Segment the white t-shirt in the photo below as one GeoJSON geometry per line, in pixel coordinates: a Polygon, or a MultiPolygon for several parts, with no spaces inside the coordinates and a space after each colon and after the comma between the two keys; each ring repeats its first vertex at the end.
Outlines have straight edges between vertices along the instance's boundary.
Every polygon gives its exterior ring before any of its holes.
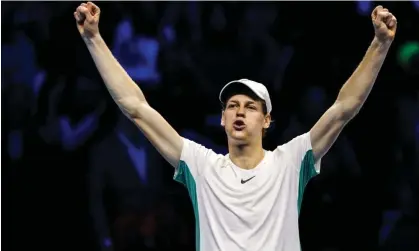
{"type": "Polygon", "coordinates": [[[205,147],[187,139],[183,138],[184,144],[179,165],[176,169],[174,179],[184,184],[187,188],[193,204],[196,222],[196,251],[295,251],[300,250],[298,223],[298,217],[305,185],[314,176],[320,172],[320,160],[314,163],[309,132],[305,133],[278,147],[273,151],[265,151],[265,156],[258,166],[250,170],[241,169],[233,164],[228,155],[220,155],[205,147]]]}

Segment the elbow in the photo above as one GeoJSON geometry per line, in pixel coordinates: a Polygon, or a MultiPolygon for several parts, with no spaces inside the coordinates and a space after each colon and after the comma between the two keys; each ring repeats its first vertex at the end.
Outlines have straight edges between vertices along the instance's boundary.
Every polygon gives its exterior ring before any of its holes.
{"type": "Polygon", "coordinates": [[[149,105],[144,101],[142,101],[137,98],[133,97],[129,97],[131,98],[124,98],[117,101],[117,103],[119,107],[125,116],[126,116],[130,119],[140,119],[142,115],[141,111],[145,105],[149,105]]]}
{"type": "Polygon", "coordinates": [[[347,120],[351,120],[353,118],[358,114],[362,107],[364,102],[361,98],[358,97],[353,95],[349,95],[349,93],[343,89],[341,89],[335,103],[336,106],[339,107],[339,112],[341,119],[347,120]]]}
{"type": "Polygon", "coordinates": [[[338,111],[339,116],[338,116],[341,120],[348,121],[349,121],[355,117],[359,112],[362,106],[362,102],[354,99],[355,100],[346,100],[340,101],[338,100],[335,104],[336,107],[338,107],[338,111]]]}

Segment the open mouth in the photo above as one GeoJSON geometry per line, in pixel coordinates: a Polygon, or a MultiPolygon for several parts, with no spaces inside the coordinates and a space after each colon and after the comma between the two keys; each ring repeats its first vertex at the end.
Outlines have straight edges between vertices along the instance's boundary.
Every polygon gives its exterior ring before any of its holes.
{"type": "Polygon", "coordinates": [[[240,131],[244,129],[246,125],[245,125],[244,121],[240,120],[236,120],[233,124],[233,128],[238,131],[240,131]]]}

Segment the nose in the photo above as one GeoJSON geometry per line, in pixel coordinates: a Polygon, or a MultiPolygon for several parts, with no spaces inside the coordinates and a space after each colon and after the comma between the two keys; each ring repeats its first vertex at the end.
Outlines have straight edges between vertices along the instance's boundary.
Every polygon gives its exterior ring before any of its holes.
{"type": "Polygon", "coordinates": [[[245,115],[245,108],[241,106],[239,106],[239,108],[237,110],[236,116],[239,117],[244,117],[245,115]]]}

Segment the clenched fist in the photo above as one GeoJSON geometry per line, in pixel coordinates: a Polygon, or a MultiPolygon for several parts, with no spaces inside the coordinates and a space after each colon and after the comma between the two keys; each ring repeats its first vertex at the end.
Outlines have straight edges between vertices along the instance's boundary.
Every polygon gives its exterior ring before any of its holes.
{"type": "Polygon", "coordinates": [[[371,16],[375,31],[375,35],[380,42],[389,42],[393,41],[394,38],[396,33],[397,25],[397,21],[394,15],[385,8],[381,6],[377,6],[373,11],[371,15],[371,16]]]}
{"type": "Polygon", "coordinates": [[[74,13],[74,16],[76,20],[77,26],[78,29],[83,38],[91,38],[99,34],[99,30],[98,26],[100,14],[100,9],[96,5],[91,2],[86,2],[88,3],[83,3],[78,7],[74,13]]]}

